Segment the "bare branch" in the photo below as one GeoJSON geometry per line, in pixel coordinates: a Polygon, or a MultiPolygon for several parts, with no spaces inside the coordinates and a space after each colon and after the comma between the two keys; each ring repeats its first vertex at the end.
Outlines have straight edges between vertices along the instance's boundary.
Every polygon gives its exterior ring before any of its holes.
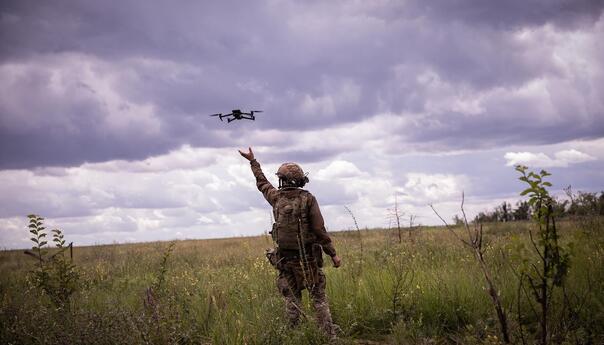
{"type": "Polygon", "coordinates": [[[531,263],[531,266],[537,274],[539,278],[539,279],[543,280],[544,278],[542,274],[541,274],[539,270],[534,263],[531,263]]]}
{"type": "Polygon", "coordinates": [[[452,228],[441,216],[436,210],[432,204],[429,204],[429,205],[433,211],[440,219],[444,224],[447,229],[453,234],[456,239],[460,241],[464,244],[472,248],[474,247],[468,242],[460,237],[452,228]]]}
{"type": "Polygon", "coordinates": [[[506,313],[499,298],[498,291],[491,277],[491,273],[484,259],[482,247],[483,239],[483,234],[482,225],[478,226],[474,223],[474,235],[471,231],[464,208],[465,197],[463,192],[462,195],[462,201],[460,207],[463,215],[464,225],[468,235],[468,240],[465,240],[458,235],[440,215],[431,203],[429,205],[433,211],[441,220],[449,231],[460,241],[472,249],[475,257],[479,264],[488,287],[488,293],[490,297],[498,318],[504,342],[507,343],[511,343],[506,313]]]}
{"type": "Polygon", "coordinates": [[[542,261],[544,261],[545,260],[544,256],[538,248],[536,244],[536,243],[533,238],[532,231],[529,231],[529,236],[532,244],[537,253],[542,261]]]}
{"type": "Polygon", "coordinates": [[[465,192],[462,191],[462,199],[460,207],[464,221],[464,225],[468,234],[469,239],[473,242],[470,230],[468,220],[467,222],[467,218],[464,207],[465,201],[465,192]]]}

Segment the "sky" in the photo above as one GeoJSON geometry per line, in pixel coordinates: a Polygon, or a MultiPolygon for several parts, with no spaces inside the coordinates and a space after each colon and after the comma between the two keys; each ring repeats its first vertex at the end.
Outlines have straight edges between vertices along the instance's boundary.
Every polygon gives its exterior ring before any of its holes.
{"type": "Polygon", "coordinates": [[[391,226],[395,201],[406,224],[412,214],[416,224],[431,225],[440,222],[428,205],[433,204],[446,220],[460,213],[461,194],[465,193],[465,208],[470,217],[505,201],[516,202],[523,187],[513,166],[517,164],[550,171],[554,194],[570,184],[574,190],[598,192],[604,189],[604,0],[555,0],[327,1],[265,0],[253,1],[132,1],[2,0],[0,8],[0,248],[25,248],[30,246],[26,215],[33,213],[44,216],[48,226],[63,229],[67,241],[79,245],[257,235],[270,229],[270,208],[257,189],[248,163],[236,151],[251,146],[269,179],[276,185],[275,171],[282,162],[298,162],[311,179],[306,188],[318,198],[328,231],[349,230],[355,225],[343,206],[351,208],[361,228],[391,226]],[[222,122],[208,114],[236,110],[264,110],[255,121],[222,122]]]}

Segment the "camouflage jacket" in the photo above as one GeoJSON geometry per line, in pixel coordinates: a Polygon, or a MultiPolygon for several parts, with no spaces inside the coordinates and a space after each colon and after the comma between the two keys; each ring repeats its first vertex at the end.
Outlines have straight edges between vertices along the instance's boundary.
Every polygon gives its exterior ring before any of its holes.
{"type": "MultiPolygon", "coordinates": [[[[310,231],[316,236],[317,242],[322,246],[325,253],[331,257],[336,256],[336,251],[328,234],[324,225],[324,221],[317,200],[313,195],[309,193],[308,204],[310,227],[310,231]]],[[[271,206],[275,206],[282,192],[298,193],[302,190],[298,188],[283,188],[281,191],[276,188],[268,181],[263,172],[260,165],[255,159],[250,162],[252,171],[256,179],[256,183],[257,187],[271,206]]]]}

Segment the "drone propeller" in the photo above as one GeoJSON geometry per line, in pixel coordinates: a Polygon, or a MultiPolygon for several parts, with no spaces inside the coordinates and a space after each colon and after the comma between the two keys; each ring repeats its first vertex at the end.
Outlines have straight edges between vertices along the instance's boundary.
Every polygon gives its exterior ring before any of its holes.
{"type": "Polygon", "coordinates": [[[218,113],[209,115],[210,117],[214,117],[218,116],[221,121],[223,121],[223,117],[226,116],[221,114],[223,113],[218,113]]]}
{"type": "Polygon", "coordinates": [[[261,113],[264,111],[260,110],[252,110],[251,113],[261,113]]]}

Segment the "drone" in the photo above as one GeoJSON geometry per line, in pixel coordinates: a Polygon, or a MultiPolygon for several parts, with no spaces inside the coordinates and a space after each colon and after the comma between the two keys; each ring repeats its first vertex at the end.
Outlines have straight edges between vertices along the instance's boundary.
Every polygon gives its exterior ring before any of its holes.
{"type": "Polygon", "coordinates": [[[253,110],[249,112],[243,112],[238,109],[234,109],[236,110],[232,110],[232,112],[228,114],[224,114],[220,113],[210,115],[208,116],[214,117],[218,116],[222,122],[224,117],[226,117],[229,123],[235,120],[239,120],[246,119],[254,121],[255,119],[255,113],[260,113],[263,111],[261,110],[253,110]]]}

